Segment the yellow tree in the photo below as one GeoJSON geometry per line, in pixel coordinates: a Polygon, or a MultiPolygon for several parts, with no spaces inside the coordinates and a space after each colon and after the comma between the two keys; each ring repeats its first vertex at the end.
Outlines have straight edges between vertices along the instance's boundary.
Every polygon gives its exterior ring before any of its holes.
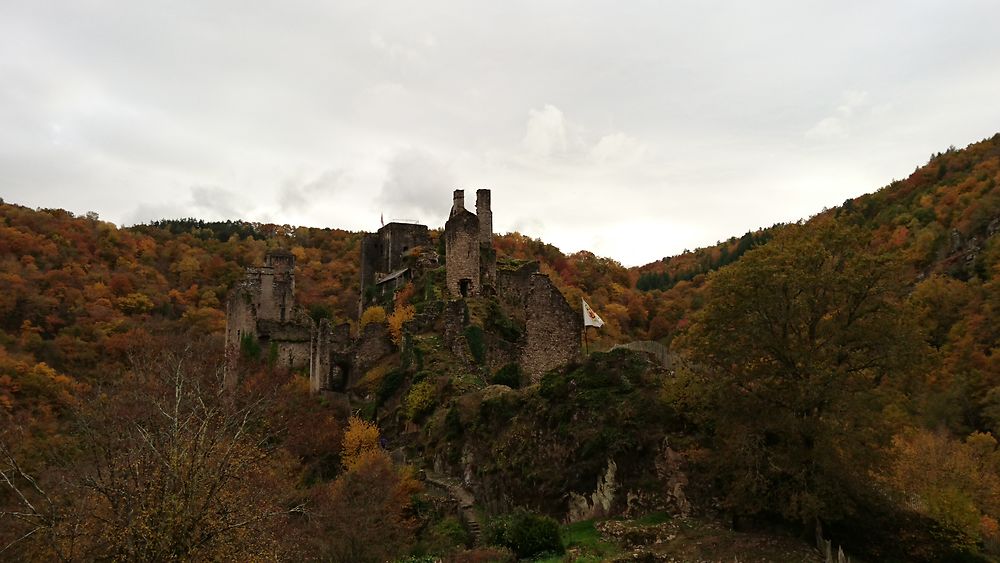
{"type": "Polygon", "coordinates": [[[419,484],[407,470],[395,467],[387,454],[379,445],[379,432],[376,426],[357,417],[351,417],[344,435],[342,457],[345,471],[318,501],[319,520],[325,540],[321,545],[323,556],[337,562],[378,562],[399,558],[413,541],[415,522],[411,515],[412,496],[421,490],[419,484]]]}

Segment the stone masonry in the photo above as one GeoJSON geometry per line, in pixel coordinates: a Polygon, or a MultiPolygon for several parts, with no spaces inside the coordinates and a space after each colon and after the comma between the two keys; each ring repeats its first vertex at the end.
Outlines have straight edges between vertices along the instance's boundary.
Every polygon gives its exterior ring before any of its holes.
{"type": "MultiPolygon", "coordinates": [[[[469,320],[465,300],[472,297],[493,300],[505,316],[524,328],[521,335],[507,340],[496,335],[487,338],[485,364],[491,371],[517,360],[525,374],[536,382],[545,372],[576,360],[580,352],[582,320],[547,276],[538,272],[537,262],[499,270],[492,242],[492,219],[490,190],[478,189],[475,215],[464,208],[464,190],[454,190],[452,210],[444,229],[446,302],[426,306],[419,324],[427,328],[436,322],[427,315],[446,319],[444,338],[454,353],[467,363],[472,361],[464,333],[469,320]]],[[[312,392],[344,391],[385,358],[397,352],[383,323],[371,323],[352,340],[348,324],[333,325],[326,319],[316,325],[294,302],[294,255],[281,249],[267,253],[263,266],[248,268],[245,279],[230,295],[227,305],[226,349],[229,369],[249,338],[258,345],[263,356],[288,369],[308,368],[312,392]]],[[[425,225],[392,222],[361,240],[361,283],[363,291],[391,282],[392,291],[412,266],[419,273],[435,266],[438,257],[433,251],[433,265],[419,263],[422,254],[410,260],[413,248],[429,246],[431,240],[425,225]]],[[[226,386],[235,386],[235,370],[227,369],[226,386]]],[[[363,294],[361,307],[367,303],[363,294]]]]}
{"type": "Polygon", "coordinates": [[[391,222],[381,227],[376,233],[368,233],[364,235],[361,245],[361,286],[358,316],[371,301],[375,287],[384,279],[402,275],[404,268],[404,257],[415,248],[429,246],[430,240],[427,225],[391,222]]]}
{"type": "Polygon", "coordinates": [[[455,190],[453,204],[449,218],[445,225],[446,281],[449,295],[453,298],[459,298],[479,295],[481,288],[480,253],[480,224],[479,217],[464,208],[464,190],[455,190]]]}
{"type": "Polygon", "coordinates": [[[296,306],[294,300],[294,278],[295,260],[292,254],[284,250],[273,250],[265,254],[264,266],[247,268],[246,277],[231,293],[227,302],[226,350],[227,362],[225,384],[230,387],[236,384],[233,364],[242,352],[245,341],[249,340],[258,346],[264,356],[272,359],[275,363],[292,369],[309,367],[313,324],[307,314],[296,306]]]}

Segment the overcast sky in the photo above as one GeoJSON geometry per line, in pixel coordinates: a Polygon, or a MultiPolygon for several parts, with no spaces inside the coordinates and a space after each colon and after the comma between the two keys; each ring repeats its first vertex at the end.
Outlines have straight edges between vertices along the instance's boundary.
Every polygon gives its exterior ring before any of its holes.
{"type": "Polygon", "coordinates": [[[476,188],[492,188],[495,231],[539,237],[569,252],[586,249],[634,266],[778,222],[797,220],[908,175],[934,152],[965,145],[1000,132],[1000,1],[744,1],[472,2],[200,1],[0,0],[0,198],[23,205],[94,212],[120,226],[160,218],[242,219],[357,230],[377,230],[380,216],[442,226],[451,204],[451,189],[464,188],[471,209],[476,188]]]}

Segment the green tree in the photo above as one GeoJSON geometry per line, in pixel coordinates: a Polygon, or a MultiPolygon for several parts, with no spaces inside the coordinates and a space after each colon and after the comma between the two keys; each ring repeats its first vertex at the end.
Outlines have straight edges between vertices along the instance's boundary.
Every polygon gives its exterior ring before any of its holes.
{"type": "Polygon", "coordinates": [[[726,486],[726,505],[735,512],[747,514],[770,512],[810,525],[815,518],[835,519],[851,513],[868,488],[868,478],[891,434],[885,408],[905,384],[923,349],[923,342],[904,303],[905,277],[891,260],[872,253],[859,231],[829,223],[789,227],[771,242],[748,252],[741,260],[711,276],[706,303],[685,340],[712,400],[707,401],[716,443],[715,475],[726,486]]]}

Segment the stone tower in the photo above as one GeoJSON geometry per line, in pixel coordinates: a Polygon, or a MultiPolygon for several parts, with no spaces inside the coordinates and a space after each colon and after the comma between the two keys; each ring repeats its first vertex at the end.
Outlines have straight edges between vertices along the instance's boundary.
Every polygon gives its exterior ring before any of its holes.
{"type": "Polygon", "coordinates": [[[448,221],[445,223],[446,282],[451,298],[460,298],[479,294],[481,287],[480,258],[480,223],[477,216],[464,208],[464,190],[454,190],[453,204],[448,221]]]}
{"type": "Polygon", "coordinates": [[[271,250],[266,254],[263,266],[246,268],[246,277],[229,295],[226,308],[226,347],[227,365],[225,383],[229,388],[236,384],[232,363],[239,357],[246,338],[254,342],[259,349],[277,364],[289,368],[308,367],[309,361],[312,322],[305,313],[296,307],[294,299],[294,256],[286,250],[271,250]]]}
{"type": "Polygon", "coordinates": [[[363,236],[361,247],[361,282],[358,315],[374,300],[376,287],[381,280],[405,268],[404,259],[408,252],[418,247],[425,247],[431,245],[427,226],[419,224],[391,222],[381,227],[376,233],[368,233],[363,236]]]}

